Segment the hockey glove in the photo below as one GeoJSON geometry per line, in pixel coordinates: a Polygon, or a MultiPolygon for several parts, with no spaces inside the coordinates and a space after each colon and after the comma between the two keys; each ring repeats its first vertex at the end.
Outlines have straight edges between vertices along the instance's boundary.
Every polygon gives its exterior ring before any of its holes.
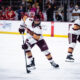
{"type": "Polygon", "coordinates": [[[28,49],[28,46],[25,42],[22,46],[22,49],[28,49]]]}
{"type": "Polygon", "coordinates": [[[24,28],[22,29],[19,28],[19,30],[20,34],[24,34],[25,30],[24,28]]]}

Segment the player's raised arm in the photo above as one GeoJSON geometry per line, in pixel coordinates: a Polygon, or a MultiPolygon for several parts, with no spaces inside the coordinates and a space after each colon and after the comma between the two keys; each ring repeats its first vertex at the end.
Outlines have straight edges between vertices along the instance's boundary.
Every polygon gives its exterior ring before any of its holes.
{"type": "Polygon", "coordinates": [[[24,34],[26,25],[25,26],[25,21],[26,21],[28,17],[26,16],[24,16],[21,21],[19,30],[20,34],[24,34]]]}
{"type": "Polygon", "coordinates": [[[22,19],[19,30],[20,34],[24,34],[25,30],[25,24],[23,20],[22,19]]]}

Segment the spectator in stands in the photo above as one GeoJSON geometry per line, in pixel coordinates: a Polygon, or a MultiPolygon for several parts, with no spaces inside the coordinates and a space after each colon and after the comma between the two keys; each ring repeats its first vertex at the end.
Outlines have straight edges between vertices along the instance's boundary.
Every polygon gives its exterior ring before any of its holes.
{"type": "Polygon", "coordinates": [[[18,20],[21,20],[21,13],[24,13],[23,6],[20,6],[20,8],[17,12],[18,14],[18,20]]]}
{"type": "Polygon", "coordinates": [[[28,5],[27,10],[28,8],[28,11],[29,13],[32,7],[31,5],[28,5]]]}
{"type": "Polygon", "coordinates": [[[36,8],[38,5],[40,4],[36,1],[38,0],[35,0],[34,4],[36,8]]]}
{"type": "Polygon", "coordinates": [[[56,0],[51,0],[51,3],[53,11],[56,11],[57,10],[57,6],[55,5],[57,5],[55,1],[56,0]]]}
{"type": "Polygon", "coordinates": [[[1,11],[4,12],[5,12],[5,7],[3,6],[1,6],[1,11]]]}
{"type": "MultiPolygon", "coordinates": [[[[72,14],[75,13],[80,13],[80,10],[78,4],[77,6],[76,4],[75,9],[74,8],[72,14]]],[[[75,20],[79,18],[79,16],[75,16],[77,15],[71,17],[75,20]]]]}
{"type": "Polygon", "coordinates": [[[36,7],[36,14],[40,14],[38,13],[42,10],[40,10],[40,6],[38,4],[36,7]]]}
{"type": "Polygon", "coordinates": [[[23,6],[23,10],[25,13],[26,9],[26,1],[24,0],[22,0],[22,4],[21,5],[23,6]]]}
{"type": "Polygon", "coordinates": [[[55,19],[56,17],[56,21],[62,21],[62,15],[58,12],[56,12],[55,19]]]}
{"type": "Polygon", "coordinates": [[[8,6],[8,10],[11,10],[13,8],[10,6],[8,6]]]}
{"type": "Polygon", "coordinates": [[[7,14],[6,16],[8,9],[9,8],[5,8],[5,10],[3,14],[2,12],[3,18],[3,20],[7,20],[7,14]]]}
{"type": "Polygon", "coordinates": [[[36,12],[36,8],[34,4],[33,3],[31,10],[30,8],[29,17],[34,18],[36,12]]]}
{"type": "Polygon", "coordinates": [[[54,10],[55,2],[55,0],[52,0],[51,2],[53,10],[54,10]]]}
{"type": "Polygon", "coordinates": [[[16,10],[15,13],[15,20],[18,20],[18,14],[16,10]]]}
{"type": "Polygon", "coordinates": [[[0,20],[3,20],[2,10],[1,12],[0,10],[0,20]]]}
{"type": "Polygon", "coordinates": [[[63,6],[60,6],[57,11],[61,12],[65,9],[64,8],[63,6]]]}
{"type": "Polygon", "coordinates": [[[9,20],[15,20],[15,16],[16,16],[14,11],[12,10],[11,6],[8,6],[8,11],[6,13],[6,19],[9,20]]]}
{"type": "Polygon", "coordinates": [[[53,21],[54,20],[53,17],[53,11],[51,3],[50,5],[49,3],[48,8],[46,12],[47,16],[47,21],[53,21]]]}
{"type": "Polygon", "coordinates": [[[51,0],[46,0],[47,5],[48,4],[51,4],[51,0]]]}
{"type": "Polygon", "coordinates": [[[51,3],[54,4],[55,2],[55,0],[51,0],[51,3]]]}
{"type": "Polygon", "coordinates": [[[6,10],[4,6],[1,6],[1,10],[2,16],[2,20],[6,20],[6,10]]]}
{"type": "Polygon", "coordinates": [[[44,16],[42,12],[40,10],[39,13],[41,21],[44,21],[44,16]]]}
{"type": "Polygon", "coordinates": [[[33,12],[36,12],[36,9],[35,4],[33,4],[31,10],[29,11],[33,12]]]}
{"type": "Polygon", "coordinates": [[[73,4],[71,3],[68,9],[69,15],[69,21],[71,21],[73,9],[73,4]]]}
{"type": "Polygon", "coordinates": [[[73,9],[73,13],[80,13],[80,10],[78,5],[76,5],[74,11],[73,9]]]}
{"type": "Polygon", "coordinates": [[[40,0],[39,1],[40,10],[43,11],[43,2],[44,1],[40,0]]]}
{"type": "Polygon", "coordinates": [[[22,4],[20,5],[25,6],[26,4],[25,0],[22,0],[22,4]]]}
{"type": "Polygon", "coordinates": [[[45,5],[46,9],[48,9],[48,6],[51,4],[49,0],[46,0],[46,4],[45,5]]]}
{"type": "Polygon", "coordinates": [[[34,0],[26,0],[28,4],[31,4],[32,5],[34,0]]]}
{"type": "Polygon", "coordinates": [[[73,4],[71,3],[69,8],[69,12],[72,13],[73,11],[73,4]]]}

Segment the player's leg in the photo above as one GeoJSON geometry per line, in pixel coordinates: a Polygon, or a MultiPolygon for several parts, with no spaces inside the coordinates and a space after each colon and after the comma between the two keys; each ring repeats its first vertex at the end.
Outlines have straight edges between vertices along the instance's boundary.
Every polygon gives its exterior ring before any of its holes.
{"type": "Polygon", "coordinates": [[[73,51],[75,47],[77,41],[77,37],[79,37],[75,34],[73,34],[69,33],[68,35],[69,43],[68,54],[66,58],[66,61],[74,61],[73,55],[73,51]]]}
{"type": "Polygon", "coordinates": [[[80,42],[80,35],[79,35],[77,41],[78,39],[79,44],[80,42]]]}
{"type": "Polygon", "coordinates": [[[56,68],[60,66],[59,65],[55,63],[55,62],[52,57],[51,53],[47,50],[43,51],[43,52],[48,60],[52,66],[56,68]]]}
{"type": "Polygon", "coordinates": [[[26,59],[28,58],[30,63],[26,66],[29,67],[27,68],[32,67],[34,68],[35,67],[35,63],[34,58],[32,54],[31,49],[33,46],[32,46],[28,43],[26,43],[22,45],[22,47],[25,51],[26,55],[27,58],[26,59]]]}
{"type": "Polygon", "coordinates": [[[33,55],[32,57],[32,53],[33,52],[30,51],[26,52],[26,54],[27,55],[30,62],[27,66],[28,68],[31,67],[35,68],[35,63],[33,55]]]}
{"type": "Polygon", "coordinates": [[[46,40],[40,40],[40,42],[39,40],[37,44],[38,46],[45,55],[48,60],[52,66],[57,68],[58,66],[59,68],[59,65],[55,63],[50,52],[48,51],[48,47],[45,41],[46,40]]]}

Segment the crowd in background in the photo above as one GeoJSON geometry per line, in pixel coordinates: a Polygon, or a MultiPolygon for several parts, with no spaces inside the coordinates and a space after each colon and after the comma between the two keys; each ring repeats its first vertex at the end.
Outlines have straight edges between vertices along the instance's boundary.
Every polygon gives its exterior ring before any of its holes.
{"type": "MultiPolygon", "coordinates": [[[[43,4],[42,0],[35,0],[35,2],[32,1],[34,0],[28,0],[30,1],[26,3],[26,0],[22,0],[21,2],[18,0],[16,1],[19,1],[16,8],[14,8],[16,7],[12,5],[10,6],[11,5],[5,6],[6,4],[5,5],[1,5],[0,12],[0,20],[21,20],[21,18],[25,15],[30,16],[28,17],[33,17],[36,15],[34,14],[39,14],[41,18],[41,21],[64,21],[64,6],[56,3],[55,0],[46,0],[46,2],[44,4],[45,11],[43,8],[43,4]],[[57,8],[57,5],[61,5],[59,6],[57,8]],[[18,5],[19,3],[19,7],[18,5]]],[[[74,8],[73,4],[70,4],[70,6],[67,10],[67,12],[68,12],[70,17],[68,18],[71,18],[67,20],[75,19],[72,17],[72,13],[76,12],[80,13],[79,6],[77,5],[76,4],[74,8]]],[[[1,3],[3,1],[1,0],[0,0],[1,3]]]]}
{"type": "Polygon", "coordinates": [[[20,4],[22,5],[18,6],[20,8],[16,9],[15,8],[14,6],[9,6],[11,5],[8,6],[2,5],[0,11],[0,20],[21,20],[21,18],[25,15],[29,16],[30,17],[34,17],[35,14],[39,14],[41,18],[42,22],[44,20],[44,16],[42,12],[42,4],[41,6],[42,1],[41,4],[39,0],[39,2],[35,1],[35,3],[30,3],[26,5],[28,5],[26,9],[26,6],[25,1],[23,0],[22,1],[20,4]]]}

